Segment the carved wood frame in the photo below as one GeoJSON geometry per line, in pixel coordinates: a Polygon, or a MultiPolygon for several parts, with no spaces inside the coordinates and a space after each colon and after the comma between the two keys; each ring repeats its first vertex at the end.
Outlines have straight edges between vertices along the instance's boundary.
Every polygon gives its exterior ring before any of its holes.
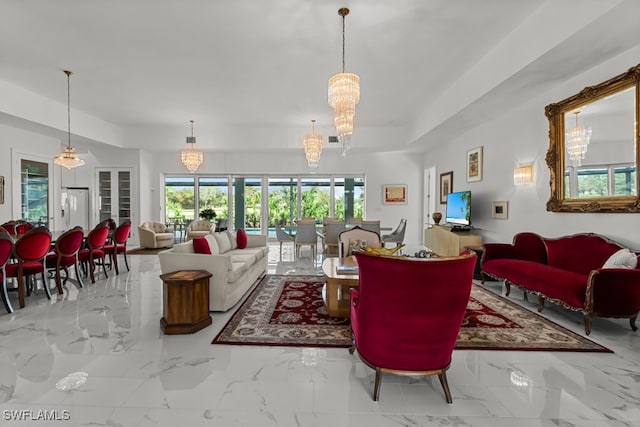
{"type": "MultiPolygon", "coordinates": [[[[581,106],[612,95],[621,91],[635,86],[635,111],[636,123],[640,123],[640,63],[625,72],[597,85],[586,87],[577,94],[556,103],[549,104],[545,108],[545,114],[549,122],[549,147],[545,159],[550,171],[550,197],[546,205],[546,210],[552,212],[619,213],[640,212],[640,194],[633,196],[624,196],[577,199],[564,199],[564,184],[565,154],[564,137],[565,133],[564,124],[564,114],[581,106]]],[[[636,190],[640,193],[640,189],[638,181],[638,165],[640,165],[639,128],[637,124],[635,129],[636,157],[636,190]]]]}

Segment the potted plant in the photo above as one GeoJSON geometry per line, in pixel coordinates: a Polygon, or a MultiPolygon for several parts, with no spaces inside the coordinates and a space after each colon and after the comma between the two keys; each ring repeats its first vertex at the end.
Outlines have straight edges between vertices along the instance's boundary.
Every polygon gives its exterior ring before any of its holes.
{"type": "Polygon", "coordinates": [[[198,216],[202,219],[209,221],[213,220],[216,216],[216,215],[215,211],[211,208],[206,208],[202,210],[201,210],[198,216]]]}

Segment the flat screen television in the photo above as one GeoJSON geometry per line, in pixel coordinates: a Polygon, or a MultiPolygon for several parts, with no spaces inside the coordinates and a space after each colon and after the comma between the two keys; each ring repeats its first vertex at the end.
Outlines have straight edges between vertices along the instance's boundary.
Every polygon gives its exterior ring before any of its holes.
{"type": "Polygon", "coordinates": [[[448,194],[447,197],[446,214],[445,219],[446,223],[454,227],[463,227],[471,225],[471,191],[461,191],[448,194]]]}

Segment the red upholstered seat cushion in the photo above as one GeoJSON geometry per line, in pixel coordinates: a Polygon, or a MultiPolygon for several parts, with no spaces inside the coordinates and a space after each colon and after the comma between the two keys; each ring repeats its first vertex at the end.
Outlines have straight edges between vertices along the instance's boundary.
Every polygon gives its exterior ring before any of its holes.
{"type": "Polygon", "coordinates": [[[496,259],[483,262],[483,268],[486,273],[499,278],[507,278],[512,284],[525,286],[529,291],[542,293],[549,298],[561,300],[576,308],[584,308],[586,287],[589,276],[536,262],[516,259],[496,259]]]}
{"type": "Polygon", "coordinates": [[[237,244],[239,249],[243,249],[247,247],[248,240],[246,232],[242,229],[238,229],[237,232],[237,244]]]}
{"type": "Polygon", "coordinates": [[[204,236],[200,236],[202,237],[197,237],[193,238],[193,248],[195,253],[200,254],[211,254],[211,252],[210,247],[208,242],[204,236]]]}

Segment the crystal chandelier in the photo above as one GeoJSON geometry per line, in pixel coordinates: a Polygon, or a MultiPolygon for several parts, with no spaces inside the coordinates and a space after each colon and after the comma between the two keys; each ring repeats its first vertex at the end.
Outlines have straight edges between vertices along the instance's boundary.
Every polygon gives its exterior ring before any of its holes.
{"type": "Polygon", "coordinates": [[[195,173],[202,163],[204,156],[203,152],[195,149],[196,138],[193,135],[193,125],[194,121],[190,119],[191,129],[191,136],[186,138],[187,144],[190,144],[190,148],[181,152],[181,160],[183,164],[187,169],[190,173],[195,173]]]}
{"type": "Polygon", "coordinates": [[[54,158],[54,164],[67,168],[69,170],[76,167],[83,166],[86,162],[79,158],[74,147],[71,146],[70,114],[70,75],[74,73],[65,69],[64,72],[67,76],[68,114],[68,143],[62,153],[54,158]]]}
{"type": "Polygon", "coordinates": [[[585,157],[592,132],[590,128],[582,127],[578,125],[578,116],[580,111],[574,112],[576,122],[575,126],[568,129],[566,133],[565,143],[570,162],[575,167],[581,166],[581,162],[585,157]]]}
{"type": "Polygon", "coordinates": [[[357,74],[345,72],[345,17],[350,12],[348,8],[340,8],[337,13],[342,17],[342,72],[331,77],[328,82],[328,102],[334,111],[334,123],[339,137],[342,144],[342,155],[345,156],[350,147],[350,139],[353,132],[353,120],[355,113],[355,107],[359,100],[360,95],[359,78],[357,74]]]}
{"type": "Polygon", "coordinates": [[[303,140],[304,151],[308,164],[309,168],[317,168],[318,166],[323,147],[323,139],[322,135],[315,133],[315,125],[316,119],[311,120],[312,126],[312,131],[310,134],[306,134],[303,140]]]}

